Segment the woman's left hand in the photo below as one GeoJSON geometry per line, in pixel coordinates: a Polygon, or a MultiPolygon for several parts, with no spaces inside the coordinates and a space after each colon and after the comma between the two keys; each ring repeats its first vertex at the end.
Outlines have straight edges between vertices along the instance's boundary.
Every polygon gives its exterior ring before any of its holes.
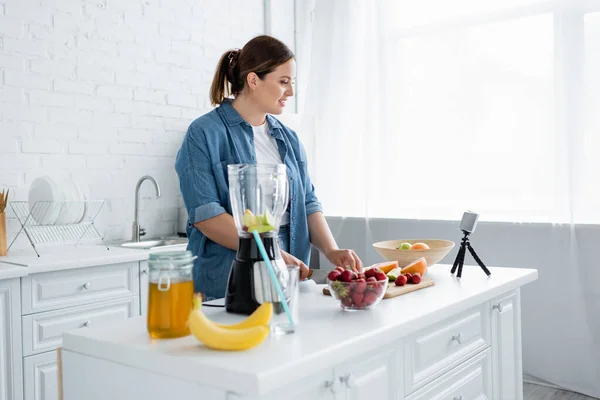
{"type": "Polygon", "coordinates": [[[353,250],[347,249],[335,249],[331,250],[325,254],[330,263],[337,267],[340,266],[344,268],[349,268],[356,272],[361,272],[363,267],[363,263],[358,256],[353,250]]]}

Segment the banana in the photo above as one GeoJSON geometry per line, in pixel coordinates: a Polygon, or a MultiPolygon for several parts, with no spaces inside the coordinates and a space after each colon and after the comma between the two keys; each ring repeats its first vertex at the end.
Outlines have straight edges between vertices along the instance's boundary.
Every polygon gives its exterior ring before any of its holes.
{"type": "Polygon", "coordinates": [[[225,329],[244,329],[256,326],[264,325],[268,325],[273,313],[273,308],[272,303],[264,303],[252,313],[249,317],[242,321],[238,323],[229,325],[221,324],[215,324],[218,326],[225,329]]]}
{"type": "Polygon", "coordinates": [[[207,318],[200,308],[191,311],[188,322],[191,333],[201,342],[207,347],[218,350],[246,350],[255,347],[264,341],[269,336],[269,328],[266,324],[243,329],[229,329],[223,328],[207,318]]]}

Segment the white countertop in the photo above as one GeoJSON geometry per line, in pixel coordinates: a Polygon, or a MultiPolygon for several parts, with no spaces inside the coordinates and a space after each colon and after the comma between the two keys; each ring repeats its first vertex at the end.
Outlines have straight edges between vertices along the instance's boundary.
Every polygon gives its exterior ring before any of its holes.
{"type": "MultiPolygon", "coordinates": [[[[355,351],[347,350],[359,348],[361,352],[367,352],[396,339],[526,284],[537,279],[537,270],[512,268],[490,268],[492,275],[490,279],[477,267],[465,266],[462,281],[457,281],[450,273],[449,265],[435,265],[427,272],[436,282],[435,286],[392,299],[386,299],[373,309],[365,311],[349,312],[341,310],[338,301],[321,293],[322,285],[315,286],[314,291],[300,293],[300,322],[296,333],[284,337],[270,338],[257,347],[243,352],[221,352],[206,348],[192,336],[168,340],[153,340],[147,335],[145,317],[133,318],[107,327],[79,329],[64,335],[63,348],[72,351],[212,387],[252,395],[259,395],[300,379],[323,368],[340,363],[355,355],[355,351]]],[[[235,322],[245,317],[225,313],[224,309],[204,307],[204,312],[217,322],[235,322]]]]}
{"type": "MultiPolygon", "coordinates": [[[[6,256],[0,256],[0,263],[12,264],[21,267],[26,267],[25,275],[36,273],[61,270],[129,262],[134,262],[147,260],[150,252],[164,251],[160,249],[139,249],[116,246],[111,246],[107,247],[103,245],[82,245],[78,246],[70,245],[57,245],[55,246],[46,246],[38,249],[40,257],[36,255],[33,249],[27,249],[12,251],[6,256]]],[[[168,250],[185,250],[186,244],[168,247],[168,250]]],[[[1,273],[0,279],[3,279],[1,273]]]]}
{"type": "Polygon", "coordinates": [[[0,280],[14,278],[22,277],[27,275],[29,273],[25,267],[8,264],[0,263],[0,280]]]}

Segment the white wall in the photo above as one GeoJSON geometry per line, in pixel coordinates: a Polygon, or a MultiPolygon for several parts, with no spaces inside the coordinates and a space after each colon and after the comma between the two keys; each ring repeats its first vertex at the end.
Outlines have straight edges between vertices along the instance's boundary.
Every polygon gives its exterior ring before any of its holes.
{"type": "MultiPolygon", "coordinates": [[[[150,237],[175,233],[178,209],[182,204],[174,163],[174,157],[189,123],[209,109],[208,90],[218,58],[227,48],[240,47],[250,38],[264,32],[264,6],[261,0],[0,0],[0,188],[10,188],[16,200],[26,200],[29,185],[36,177],[46,174],[56,178],[71,177],[83,188],[88,199],[107,199],[107,205],[99,217],[99,226],[109,240],[130,236],[134,204],[134,187],[139,177],[148,173],[156,178],[162,188],[162,197],[155,200],[153,189],[147,181],[141,188],[140,221],[150,237]]],[[[18,229],[16,220],[10,219],[8,228],[10,241],[18,229]]],[[[29,246],[25,240],[18,240],[17,247],[29,246]]]]}

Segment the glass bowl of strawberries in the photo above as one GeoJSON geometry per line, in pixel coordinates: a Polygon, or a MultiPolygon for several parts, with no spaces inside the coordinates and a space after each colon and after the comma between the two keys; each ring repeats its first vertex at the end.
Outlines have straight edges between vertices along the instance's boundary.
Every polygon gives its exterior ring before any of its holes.
{"type": "Polygon", "coordinates": [[[371,268],[359,273],[341,267],[337,267],[328,274],[328,287],[332,297],[340,301],[341,308],[345,310],[365,310],[376,306],[383,298],[387,289],[389,279],[379,268],[371,268]]]}

